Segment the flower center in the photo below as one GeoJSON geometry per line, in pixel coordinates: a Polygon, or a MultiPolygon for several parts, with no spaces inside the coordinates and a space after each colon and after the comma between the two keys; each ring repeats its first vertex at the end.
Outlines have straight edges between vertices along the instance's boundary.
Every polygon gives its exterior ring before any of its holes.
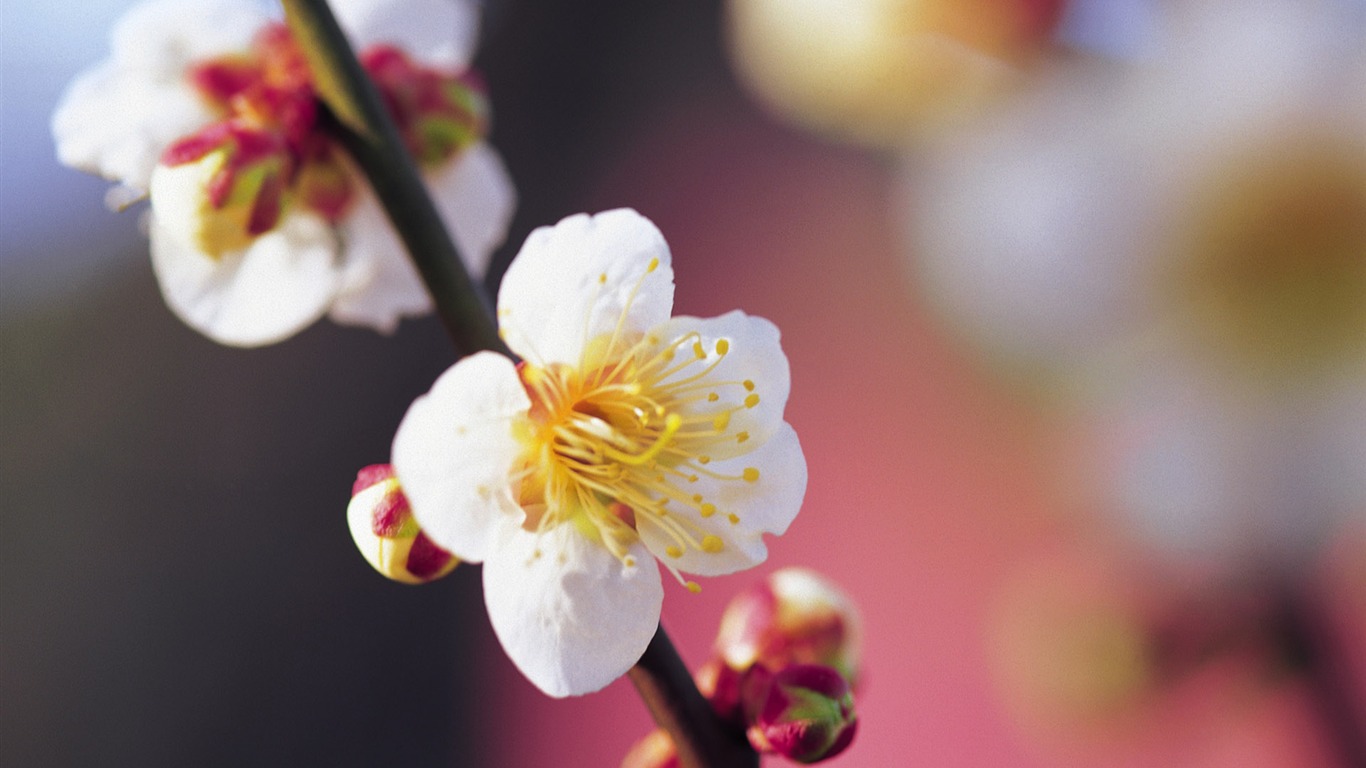
{"type": "MultiPolygon", "coordinates": [[[[733,474],[712,469],[712,455],[749,441],[748,433],[731,429],[732,414],[759,404],[753,381],[723,381],[712,374],[730,352],[730,340],[718,339],[708,348],[698,332],[687,332],[667,340],[653,332],[634,339],[604,338],[589,347],[604,350],[582,366],[519,364],[519,374],[532,404],[520,433],[524,448],[519,500],[526,513],[525,529],[540,532],[568,522],[597,537],[627,566],[634,562],[628,551],[647,525],[664,535],[666,556],[676,560],[689,550],[714,554],[726,550],[726,541],[704,522],[719,514],[733,526],[741,520],[735,512],[719,508],[713,496],[728,484],[758,483],[759,469],[745,466],[733,474]]],[[[678,577],[678,572],[668,561],[664,564],[678,577]]]]}
{"type": "Polygon", "coordinates": [[[1170,280],[1203,349],[1215,350],[1226,362],[1271,381],[1352,364],[1366,351],[1366,166],[1361,144],[1298,136],[1290,146],[1272,146],[1214,177],[1190,206],[1191,220],[1176,231],[1176,256],[1170,280]]]}
{"type": "MultiPolygon", "coordinates": [[[[178,193],[196,198],[189,235],[200,251],[214,257],[249,246],[256,237],[274,228],[289,207],[296,204],[335,223],[347,213],[355,196],[355,180],[332,139],[319,128],[315,86],[301,50],[286,26],[272,23],[258,33],[249,50],[199,62],[190,67],[186,76],[204,101],[219,115],[219,121],[173,143],[161,156],[164,165],[189,171],[180,175],[178,193]]],[[[474,74],[441,72],[418,65],[393,46],[380,45],[362,52],[362,64],[375,82],[410,151],[425,170],[439,167],[482,138],[487,131],[488,107],[474,74]]]]}

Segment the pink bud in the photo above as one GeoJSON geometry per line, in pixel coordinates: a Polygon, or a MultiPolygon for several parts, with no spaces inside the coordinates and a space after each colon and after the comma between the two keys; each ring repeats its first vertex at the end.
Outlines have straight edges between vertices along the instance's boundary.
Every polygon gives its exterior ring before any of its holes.
{"type": "Polygon", "coordinates": [[[787,568],[772,573],[764,582],[738,594],[727,607],[722,617],[715,648],[722,659],[735,671],[742,673],[758,663],[776,670],[792,664],[817,664],[832,667],[851,682],[857,680],[861,634],[860,620],[852,601],[827,579],[807,569],[787,568]]]}
{"type": "Polygon", "coordinates": [[[773,673],[761,666],[755,666],[746,675],[743,684],[744,705],[750,724],[747,735],[752,746],[761,753],[775,753],[799,763],[814,763],[833,757],[849,746],[858,728],[852,690],[843,676],[837,671],[826,666],[793,664],[773,673]]]}
{"type": "Polygon", "coordinates": [[[390,465],[371,465],[359,471],[348,510],[348,521],[352,536],[363,556],[381,574],[393,580],[413,584],[427,583],[450,573],[460,561],[432,542],[421,530],[414,519],[409,504],[390,465]]]}

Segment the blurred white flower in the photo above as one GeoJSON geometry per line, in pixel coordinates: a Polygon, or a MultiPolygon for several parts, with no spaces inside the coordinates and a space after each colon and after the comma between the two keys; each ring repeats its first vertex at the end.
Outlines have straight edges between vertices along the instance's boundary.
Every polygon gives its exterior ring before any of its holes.
{"type": "MultiPolygon", "coordinates": [[[[221,343],[250,347],[282,340],[329,312],[334,320],[392,332],[401,317],[430,312],[430,299],[377,201],[348,160],[317,128],[313,86],[299,51],[286,28],[252,0],[150,0],[130,10],[114,29],[112,58],[77,77],[58,106],[52,122],[59,158],[66,164],[107,177],[121,185],[111,199],[126,201],[150,194],[153,268],[169,305],[188,324],[221,343]]],[[[481,140],[488,120],[481,93],[465,76],[477,32],[478,8],[463,0],[336,0],[332,8],[388,102],[422,168],[426,182],[471,272],[481,273],[505,233],[515,201],[511,183],[498,155],[481,140]]]]}
{"type": "Polygon", "coordinates": [[[1064,1],[1058,0],[728,0],[727,15],[731,56],[742,81],[760,100],[784,117],[844,140],[894,146],[949,130],[983,114],[985,107],[1001,99],[1048,50],[1064,1]]]}
{"type": "Polygon", "coordinates": [[[796,434],[783,419],[790,373],[773,324],[737,311],[715,318],[671,317],[673,278],[668,247],[654,225],[630,209],[593,215],[577,215],[533,232],[505,275],[497,301],[500,332],[523,364],[489,352],[462,359],[411,406],[394,439],[393,462],[419,524],[432,540],[466,562],[483,562],[485,598],[494,630],[511,659],[536,686],[553,697],[596,691],[624,673],[639,659],[657,628],[663,594],[655,558],[682,581],[681,572],[710,576],[740,571],[766,559],[765,533],[784,533],[802,504],[807,470],[796,434]]]}
{"type": "Polygon", "coordinates": [[[1171,7],[1149,55],[1121,66],[1079,61],[992,125],[951,142],[938,157],[908,172],[909,238],[923,292],[974,342],[1006,367],[1046,373],[1070,395],[1095,395],[1102,431],[1111,442],[1108,495],[1146,531],[1168,546],[1205,554],[1301,557],[1343,516],[1366,513],[1361,444],[1344,425],[1361,425],[1366,391],[1366,31],[1360,11],[1329,0],[1207,0],[1171,7]]]}

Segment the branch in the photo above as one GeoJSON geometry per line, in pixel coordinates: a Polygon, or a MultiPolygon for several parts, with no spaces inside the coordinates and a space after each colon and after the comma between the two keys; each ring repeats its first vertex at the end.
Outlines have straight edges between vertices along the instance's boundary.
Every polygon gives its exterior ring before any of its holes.
{"type": "Polygon", "coordinates": [[[742,736],[725,728],[701,693],[661,625],[640,660],[629,672],[629,676],[656,722],[672,739],[681,765],[685,768],[758,768],[759,758],[742,736]]]}

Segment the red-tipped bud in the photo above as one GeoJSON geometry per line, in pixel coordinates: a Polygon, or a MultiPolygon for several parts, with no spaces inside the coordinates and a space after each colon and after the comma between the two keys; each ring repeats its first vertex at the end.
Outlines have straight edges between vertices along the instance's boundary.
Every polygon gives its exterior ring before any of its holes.
{"type": "Polygon", "coordinates": [[[741,673],[758,663],[777,670],[793,664],[817,664],[832,667],[851,682],[857,681],[861,635],[860,620],[852,601],[831,582],[810,570],[789,567],[772,573],[766,581],[738,594],[727,607],[722,617],[715,648],[727,665],[741,673]]]}
{"type": "Polygon", "coordinates": [[[722,720],[742,729],[745,724],[744,715],[741,704],[741,684],[745,673],[734,669],[718,657],[713,657],[694,672],[694,680],[699,690],[708,700],[717,716],[722,720]]]}
{"type": "Polygon", "coordinates": [[[751,745],[760,753],[775,753],[799,763],[814,763],[833,757],[849,746],[858,728],[852,690],[839,671],[825,666],[794,664],[773,673],[761,666],[755,666],[747,673],[743,684],[745,704],[750,723],[747,733],[751,745]]]}
{"type": "Polygon", "coordinates": [[[434,544],[421,530],[414,519],[408,502],[390,465],[371,465],[360,470],[353,488],[353,496],[348,509],[348,521],[352,536],[363,556],[381,574],[396,581],[413,584],[427,583],[450,573],[458,563],[458,559],[434,544]]]}
{"type": "Polygon", "coordinates": [[[673,742],[664,730],[655,730],[635,744],[622,761],[621,768],[679,768],[680,765],[673,742]]]}

